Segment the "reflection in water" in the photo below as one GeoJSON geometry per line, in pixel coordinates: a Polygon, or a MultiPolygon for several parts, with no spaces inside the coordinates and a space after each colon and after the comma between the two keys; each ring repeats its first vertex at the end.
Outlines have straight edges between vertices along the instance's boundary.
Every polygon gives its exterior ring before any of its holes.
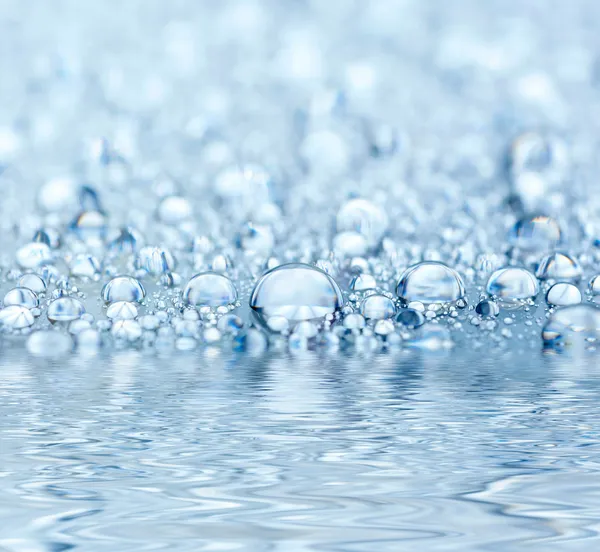
{"type": "Polygon", "coordinates": [[[158,359],[137,351],[117,352],[106,358],[76,357],[52,364],[21,357],[7,349],[0,360],[1,477],[0,482],[0,550],[18,551],[99,550],[415,550],[595,550],[600,512],[598,470],[597,406],[600,396],[599,369],[592,356],[575,359],[560,355],[541,355],[534,360],[508,356],[493,363],[457,361],[454,353],[426,354],[415,352],[357,357],[306,355],[292,358],[282,354],[251,358],[215,351],[158,359]]]}

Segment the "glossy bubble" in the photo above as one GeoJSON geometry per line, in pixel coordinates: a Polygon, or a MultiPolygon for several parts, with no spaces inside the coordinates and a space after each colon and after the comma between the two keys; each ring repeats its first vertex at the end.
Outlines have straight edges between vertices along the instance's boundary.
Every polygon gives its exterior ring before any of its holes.
{"type": "Polygon", "coordinates": [[[23,306],[30,309],[39,306],[39,301],[35,292],[28,288],[20,287],[9,290],[5,295],[3,301],[4,306],[16,305],[23,306]]]}
{"type": "Polygon", "coordinates": [[[110,303],[118,301],[140,302],[144,299],[146,292],[142,284],[137,279],[130,276],[117,276],[108,282],[103,288],[101,293],[102,299],[106,302],[110,303]]]}
{"type": "Polygon", "coordinates": [[[396,313],[396,308],[394,302],[387,296],[379,294],[375,294],[369,296],[364,299],[361,305],[361,313],[366,319],[377,320],[392,318],[396,313]]]}
{"type": "Polygon", "coordinates": [[[187,305],[217,307],[231,305],[237,300],[237,291],[233,283],[227,276],[213,272],[204,272],[196,275],[189,281],[184,290],[183,295],[183,300],[187,305]]]}
{"type": "Polygon", "coordinates": [[[61,297],[51,302],[48,307],[47,316],[51,322],[69,322],[80,318],[85,312],[85,308],[82,302],[72,297],[61,297]]]}
{"type": "Polygon", "coordinates": [[[588,304],[582,304],[571,306],[558,309],[550,318],[544,327],[542,333],[542,337],[546,346],[557,346],[573,344],[582,344],[586,341],[597,341],[600,337],[600,308],[588,304]]]}
{"type": "Polygon", "coordinates": [[[546,293],[546,301],[548,305],[555,306],[569,306],[581,303],[582,299],[582,295],[579,289],[573,284],[561,282],[553,285],[546,293]]]}
{"type": "Polygon", "coordinates": [[[14,330],[26,328],[32,326],[35,321],[34,315],[31,312],[27,307],[16,305],[11,305],[0,310],[0,326],[6,329],[14,330]]]}
{"type": "Polygon", "coordinates": [[[337,214],[336,220],[337,232],[356,232],[364,236],[369,245],[375,245],[384,237],[389,225],[389,219],[384,209],[366,199],[358,198],[350,200],[343,204],[337,214]]]}
{"type": "Polygon", "coordinates": [[[250,307],[262,322],[267,323],[271,317],[282,317],[293,324],[303,321],[319,321],[328,315],[334,314],[342,305],[343,301],[342,294],[337,284],[330,275],[315,267],[299,263],[291,263],[274,268],[263,275],[256,284],[250,299],[250,307]]]}
{"type": "Polygon", "coordinates": [[[487,294],[497,298],[504,305],[508,306],[512,305],[516,306],[521,304],[525,301],[532,299],[539,293],[539,284],[536,278],[531,272],[524,268],[518,267],[507,267],[495,271],[489,278],[486,287],[487,294]]]}
{"type": "Polygon", "coordinates": [[[541,251],[550,249],[560,243],[562,235],[560,226],[556,220],[551,217],[543,215],[536,215],[534,216],[526,216],[520,219],[514,226],[510,232],[508,238],[511,244],[520,249],[527,251],[541,251]]]}
{"type": "Polygon", "coordinates": [[[396,289],[397,296],[406,302],[416,301],[427,304],[436,303],[450,303],[465,297],[465,289],[463,281],[459,274],[453,269],[440,262],[432,261],[424,261],[408,268],[401,276],[396,289]]]}
{"type": "Polygon", "coordinates": [[[559,252],[555,252],[544,257],[540,263],[536,272],[536,276],[542,280],[553,280],[576,281],[580,279],[582,275],[582,269],[576,259],[567,253],[559,252]]]}

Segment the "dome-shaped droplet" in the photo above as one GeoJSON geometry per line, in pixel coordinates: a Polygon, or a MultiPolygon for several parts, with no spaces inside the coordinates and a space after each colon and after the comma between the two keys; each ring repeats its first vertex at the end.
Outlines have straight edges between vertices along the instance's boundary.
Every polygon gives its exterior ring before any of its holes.
{"type": "Polygon", "coordinates": [[[589,285],[589,290],[592,295],[597,296],[595,295],[600,295],[600,275],[596,275],[590,280],[589,285]]]}
{"type": "Polygon", "coordinates": [[[176,265],[175,261],[169,250],[161,247],[146,246],[139,251],[136,257],[135,266],[139,269],[143,269],[150,274],[155,275],[160,275],[174,270],[176,265]]]}
{"type": "Polygon", "coordinates": [[[183,292],[183,300],[187,305],[216,307],[229,305],[233,303],[237,300],[237,291],[233,283],[228,277],[218,273],[210,272],[206,272],[195,275],[188,283],[183,292]]]}
{"type": "Polygon", "coordinates": [[[28,338],[26,346],[29,353],[35,356],[44,357],[54,357],[64,355],[72,351],[74,343],[70,335],[55,331],[43,330],[32,333],[28,338]]]}
{"type": "Polygon", "coordinates": [[[8,291],[5,295],[3,301],[4,306],[17,305],[25,307],[30,309],[39,306],[39,301],[37,295],[31,289],[23,287],[17,287],[8,291]]]}
{"type": "Polygon", "coordinates": [[[66,296],[67,297],[61,297],[51,302],[48,307],[47,316],[51,322],[69,322],[80,318],[85,312],[85,308],[82,302],[75,298],[66,296]]]}
{"type": "Polygon", "coordinates": [[[343,300],[341,292],[337,284],[330,275],[315,267],[299,263],[291,263],[274,268],[263,275],[256,284],[250,299],[250,306],[262,322],[267,323],[270,317],[283,317],[292,323],[296,323],[309,320],[320,321],[326,316],[334,313],[342,306],[343,300]]]}
{"type": "Polygon", "coordinates": [[[101,267],[99,261],[94,256],[86,254],[77,254],[69,263],[70,271],[71,275],[75,276],[92,278],[100,272],[101,267]]]}
{"type": "Polygon", "coordinates": [[[30,274],[25,274],[20,278],[18,283],[19,287],[23,287],[27,288],[31,290],[37,294],[42,293],[46,291],[46,283],[41,277],[36,274],[28,273],[30,274]]]}
{"type": "Polygon", "coordinates": [[[406,302],[418,301],[426,304],[439,303],[448,303],[456,301],[464,297],[465,289],[462,279],[456,271],[442,263],[434,261],[424,261],[408,268],[402,275],[396,289],[397,295],[406,302]]]}
{"type": "Polygon", "coordinates": [[[559,282],[561,283],[554,284],[548,291],[546,295],[546,301],[548,305],[557,306],[569,306],[581,303],[582,297],[580,290],[574,285],[569,283],[559,282]]]}
{"type": "Polygon", "coordinates": [[[103,300],[108,303],[120,301],[137,302],[141,302],[144,298],[146,294],[144,287],[137,279],[129,276],[117,276],[108,282],[103,288],[101,294],[103,300]]]}
{"type": "Polygon", "coordinates": [[[101,211],[92,210],[90,211],[83,211],[73,220],[70,226],[70,230],[77,235],[80,239],[85,241],[92,240],[103,239],[106,233],[108,226],[108,219],[105,213],[101,211]]]}
{"type": "Polygon", "coordinates": [[[23,329],[31,326],[34,324],[35,320],[34,316],[28,308],[26,307],[15,305],[11,305],[0,310],[0,326],[10,330],[23,329]]]}
{"type": "Polygon", "coordinates": [[[338,258],[361,257],[367,253],[368,247],[368,243],[365,236],[357,232],[351,231],[346,232],[341,232],[336,235],[333,240],[333,250],[338,258]]]}
{"type": "Polygon", "coordinates": [[[561,241],[561,230],[559,224],[551,217],[543,215],[538,215],[534,216],[526,216],[520,219],[514,226],[509,234],[509,240],[511,244],[520,249],[527,251],[544,251],[552,248],[561,241]]]}
{"type": "Polygon", "coordinates": [[[559,252],[555,252],[546,256],[540,263],[536,272],[536,276],[540,279],[545,280],[558,280],[575,281],[580,279],[582,275],[582,270],[577,260],[566,253],[559,252]]]}
{"type": "Polygon", "coordinates": [[[536,278],[531,272],[526,269],[518,267],[507,267],[495,271],[489,278],[486,286],[486,290],[489,295],[497,298],[504,306],[517,306],[528,300],[533,299],[539,292],[539,284],[536,278]]]}
{"type": "Polygon", "coordinates": [[[52,253],[50,248],[47,244],[39,242],[31,242],[18,249],[16,256],[17,261],[19,265],[25,268],[35,268],[41,266],[42,264],[49,263],[52,259],[52,253]]]}
{"type": "Polygon", "coordinates": [[[361,305],[361,314],[367,319],[374,320],[387,319],[393,317],[396,313],[396,308],[394,302],[387,296],[379,294],[375,294],[369,296],[364,299],[361,305]]]}
{"type": "Polygon", "coordinates": [[[343,232],[354,231],[363,235],[371,246],[376,245],[383,237],[389,226],[389,220],[385,210],[366,199],[357,198],[350,200],[343,204],[337,214],[336,220],[337,232],[343,232]]]}
{"type": "Polygon", "coordinates": [[[498,304],[493,301],[489,300],[481,300],[476,306],[475,311],[479,316],[487,318],[493,318],[498,316],[500,311],[498,304]]]}
{"type": "Polygon", "coordinates": [[[542,333],[542,337],[546,346],[554,346],[572,344],[578,343],[582,344],[586,341],[598,341],[600,338],[600,309],[590,304],[579,304],[581,305],[570,306],[558,309],[553,313],[543,329],[542,333]]]}
{"type": "Polygon", "coordinates": [[[138,314],[137,308],[133,302],[123,301],[118,301],[110,304],[106,312],[107,318],[114,320],[128,320],[135,319],[138,314]]]}
{"type": "Polygon", "coordinates": [[[377,282],[373,275],[367,274],[359,274],[353,278],[350,284],[350,289],[353,291],[363,291],[377,288],[377,282]]]}
{"type": "Polygon", "coordinates": [[[414,329],[419,327],[423,325],[426,321],[424,315],[420,312],[411,308],[403,309],[397,314],[396,321],[400,324],[410,329],[414,329]]]}

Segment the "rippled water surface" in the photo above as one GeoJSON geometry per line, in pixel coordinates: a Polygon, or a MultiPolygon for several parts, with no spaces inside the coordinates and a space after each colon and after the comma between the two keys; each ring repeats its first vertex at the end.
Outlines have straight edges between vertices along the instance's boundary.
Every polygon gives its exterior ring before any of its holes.
{"type": "Polygon", "coordinates": [[[308,355],[292,359],[274,354],[248,359],[209,349],[201,353],[159,359],[136,351],[116,352],[109,357],[85,359],[77,356],[55,363],[32,360],[6,349],[0,364],[0,520],[0,551],[120,550],[469,550],[595,550],[599,542],[600,500],[598,434],[599,369],[593,357],[571,358],[542,355],[533,362],[512,355],[488,363],[481,359],[459,361],[457,355],[386,354],[332,358],[308,355]]]}

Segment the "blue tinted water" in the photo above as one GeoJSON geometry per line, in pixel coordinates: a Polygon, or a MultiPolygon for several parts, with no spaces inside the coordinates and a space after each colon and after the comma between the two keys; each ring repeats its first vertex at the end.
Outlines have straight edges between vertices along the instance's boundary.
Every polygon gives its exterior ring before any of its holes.
{"type": "Polygon", "coordinates": [[[4,551],[265,550],[300,551],[442,550],[446,551],[517,550],[597,550],[600,515],[599,367],[594,357],[572,358],[546,355],[527,359],[507,356],[491,363],[451,353],[445,356],[389,355],[288,358],[284,355],[250,358],[214,351],[158,359],[137,351],[117,352],[106,358],[71,358],[53,363],[25,358],[9,349],[0,357],[0,549],[4,551]]]}

